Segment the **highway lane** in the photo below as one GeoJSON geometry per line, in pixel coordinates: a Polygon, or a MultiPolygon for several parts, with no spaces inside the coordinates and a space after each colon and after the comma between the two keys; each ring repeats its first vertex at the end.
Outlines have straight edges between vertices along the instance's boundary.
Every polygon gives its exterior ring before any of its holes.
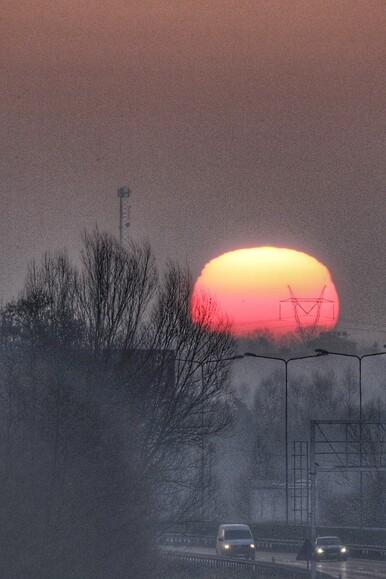
{"type": "MultiPolygon", "coordinates": [[[[338,579],[386,579],[386,562],[380,561],[371,561],[363,559],[350,559],[340,562],[336,561],[317,562],[317,569],[327,573],[338,579]]],[[[256,560],[264,562],[275,562],[289,565],[297,567],[306,568],[306,563],[296,561],[296,555],[292,553],[284,553],[261,551],[256,551],[256,560]]],[[[212,556],[216,555],[215,549],[211,548],[197,547],[180,547],[177,549],[173,546],[173,550],[195,554],[203,554],[212,556]]]]}

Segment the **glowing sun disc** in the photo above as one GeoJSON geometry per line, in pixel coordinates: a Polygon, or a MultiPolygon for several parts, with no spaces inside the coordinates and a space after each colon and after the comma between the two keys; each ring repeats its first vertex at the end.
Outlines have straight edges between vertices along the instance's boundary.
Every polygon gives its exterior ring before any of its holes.
{"type": "Polygon", "coordinates": [[[224,317],[229,320],[231,333],[238,337],[258,330],[262,331],[268,329],[275,337],[299,330],[299,324],[304,330],[316,326],[328,330],[336,326],[339,310],[339,298],[328,268],[311,255],[292,249],[266,246],[262,247],[241,249],[226,253],[212,260],[206,264],[195,284],[191,304],[192,319],[198,323],[206,323],[213,330],[218,329],[224,317]],[[208,308],[214,301],[217,305],[218,311],[208,313],[208,308]]]}

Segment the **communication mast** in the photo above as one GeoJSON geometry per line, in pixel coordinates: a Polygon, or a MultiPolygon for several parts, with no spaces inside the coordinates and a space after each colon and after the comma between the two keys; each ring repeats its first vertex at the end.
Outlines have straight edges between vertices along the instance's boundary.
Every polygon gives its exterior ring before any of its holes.
{"type": "Polygon", "coordinates": [[[118,195],[120,202],[120,221],[119,225],[120,241],[121,246],[128,244],[129,238],[128,232],[130,224],[130,212],[129,197],[132,191],[127,187],[119,187],[118,190],[118,195]]]}
{"type": "Polygon", "coordinates": [[[298,330],[303,342],[305,342],[315,336],[321,312],[322,303],[331,303],[333,308],[332,313],[332,318],[335,319],[334,308],[335,301],[324,298],[324,294],[327,286],[323,287],[319,296],[307,298],[296,297],[289,284],[288,287],[290,298],[284,300],[280,300],[279,307],[279,319],[281,319],[281,303],[292,302],[294,317],[298,327],[298,330]],[[308,317],[316,309],[313,323],[305,327],[300,319],[299,310],[308,317]],[[307,306],[302,304],[308,304],[307,306]]]}

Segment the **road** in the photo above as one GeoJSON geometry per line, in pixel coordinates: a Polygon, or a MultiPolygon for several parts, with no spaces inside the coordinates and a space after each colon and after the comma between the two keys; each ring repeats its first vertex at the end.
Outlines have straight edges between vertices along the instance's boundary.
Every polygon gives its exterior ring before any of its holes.
{"type": "MultiPolygon", "coordinates": [[[[343,562],[333,561],[317,562],[317,570],[325,572],[340,579],[386,579],[386,562],[382,561],[371,561],[363,559],[349,559],[343,562]]],[[[264,562],[275,562],[303,568],[306,568],[306,563],[296,561],[295,554],[261,551],[256,551],[256,560],[264,562]]],[[[203,554],[211,556],[216,556],[215,549],[200,547],[179,547],[178,551],[197,554],[203,554]]]]}

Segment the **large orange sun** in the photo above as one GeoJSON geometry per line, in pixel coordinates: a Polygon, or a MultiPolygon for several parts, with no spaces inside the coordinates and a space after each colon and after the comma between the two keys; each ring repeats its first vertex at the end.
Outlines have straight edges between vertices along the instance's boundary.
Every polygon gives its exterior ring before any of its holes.
{"type": "Polygon", "coordinates": [[[222,329],[224,319],[228,320],[231,333],[236,336],[241,336],[257,331],[269,330],[276,338],[290,332],[315,334],[322,329],[329,330],[335,327],[339,311],[339,298],[327,267],[308,254],[291,249],[265,246],[254,248],[241,249],[224,254],[212,260],[206,264],[195,284],[191,304],[192,317],[195,322],[207,325],[212,330],[222,329]]]}

